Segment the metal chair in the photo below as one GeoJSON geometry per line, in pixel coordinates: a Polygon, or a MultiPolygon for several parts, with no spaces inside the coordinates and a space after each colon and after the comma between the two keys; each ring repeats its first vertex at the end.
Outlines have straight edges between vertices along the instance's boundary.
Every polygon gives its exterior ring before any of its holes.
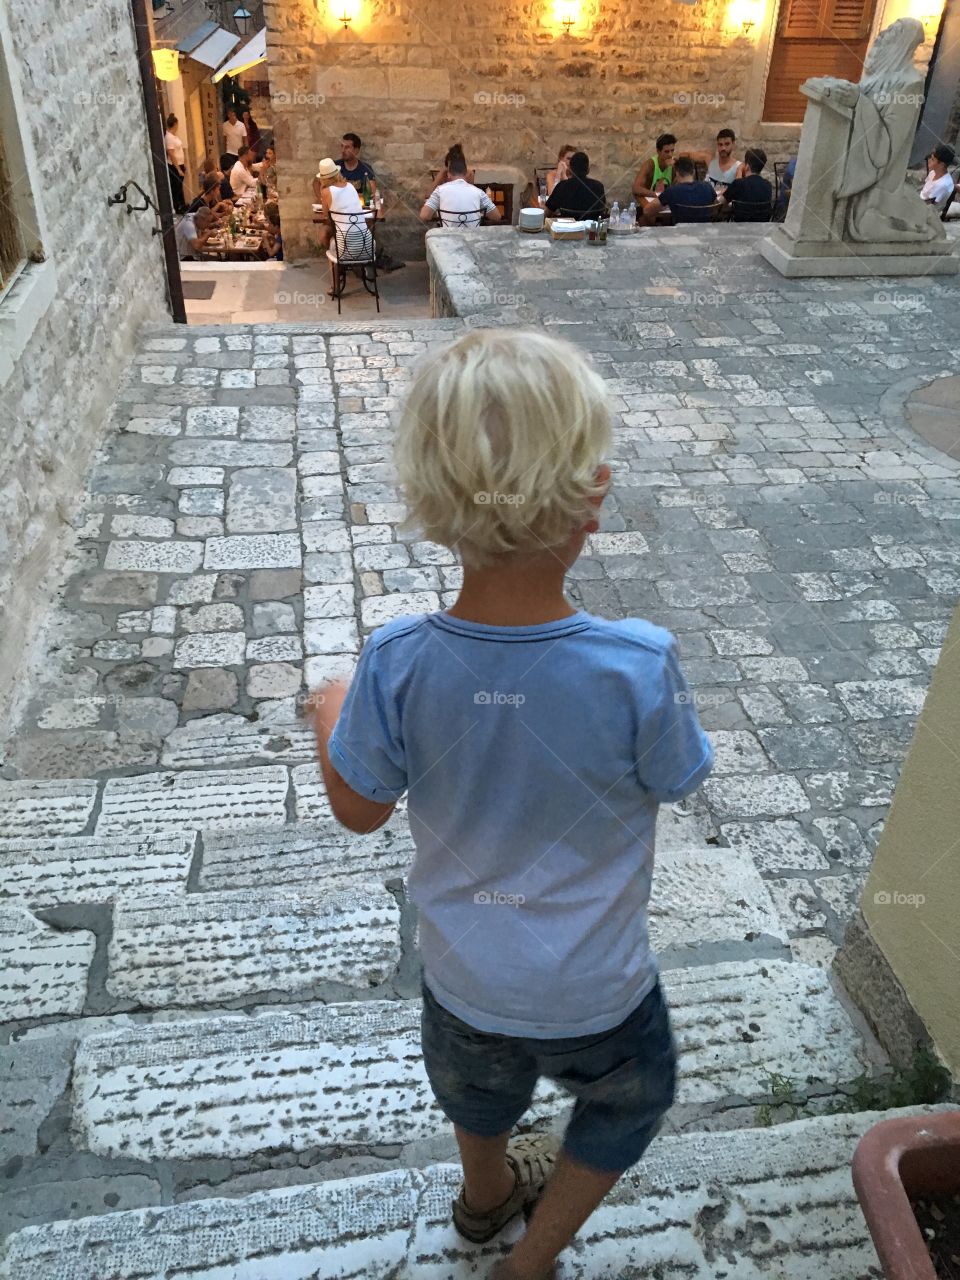
{"type": "Polygon", "coordinates": [[[957,184],[960,179],[960,171],[957,173],[953,174],[954,183],[954,187],[947,199],[941,211],[940,217],[941,221],[947,222],[948,218],[947,214],[949,209],[957,197],[957,184]]]}
{"type": "Polygon", "coordinates": [[[325,256],[331,264],[333,296],[337,299],[339,316],[342,310],[341,302],[349,269],[357,269],[366,291],[376,298],[376,309],[379,314],[380,306],[376,260],[376,247],[371,222],[375,222],[375,217],[369,221],[362,212],[343,213],[329,210],[334,234],[325,256]]]}
{"type": "Polygon", "coordinates": [[[483,211],[479,208],[475,211],[458,211],[440,209],[436,210],[442,227],[466,229],[474,229],[480,226],[483,218],[483,211]]]}

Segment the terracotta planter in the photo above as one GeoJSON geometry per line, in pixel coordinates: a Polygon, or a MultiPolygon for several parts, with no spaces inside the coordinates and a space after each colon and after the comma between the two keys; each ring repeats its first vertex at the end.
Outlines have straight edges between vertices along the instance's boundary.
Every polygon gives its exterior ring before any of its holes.
{"type": "Polygon", "coordinates": [[[946,1195],[960,1192],[960,1110],[921,1116],[896,1117],[878,1123],[865,1134],[857,1146],[852,1163],[853,1182],[887,1280],[937,1280],[936,1272],[912,1208],[911,1198],[929,1195],[946,1195]]]}

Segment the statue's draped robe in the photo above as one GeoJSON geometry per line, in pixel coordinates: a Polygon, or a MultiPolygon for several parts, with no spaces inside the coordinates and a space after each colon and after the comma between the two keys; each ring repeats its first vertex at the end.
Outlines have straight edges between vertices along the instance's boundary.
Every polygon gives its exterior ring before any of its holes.
{"type": "Polygon", "coordinates": [[[841,179],[836,191],[837,199],[846,201],[845,237],[858,242],[922,241],[942,238],[945,233],[935,211],[921,201],[917,192],[906,185],[904,179],[915,132],[916,111],[913,105],[923,94],[924,80],[912,70],[904,77],[886,77],[878,83],[861,82],[859,95],[853,112],[849,142],[841,179]]]}

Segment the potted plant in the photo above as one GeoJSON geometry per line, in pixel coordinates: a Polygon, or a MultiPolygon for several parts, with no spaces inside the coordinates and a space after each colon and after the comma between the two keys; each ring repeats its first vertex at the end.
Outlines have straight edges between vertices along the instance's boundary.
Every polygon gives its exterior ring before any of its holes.
{"type": "Polygon", "coordinates": [[[854,1154],[852,1169],[854,1185],[887,1280],[953,1280],[960,1277],[960,1110],[890,1118],[875,1125],[861,1139],[854,1154]]]}

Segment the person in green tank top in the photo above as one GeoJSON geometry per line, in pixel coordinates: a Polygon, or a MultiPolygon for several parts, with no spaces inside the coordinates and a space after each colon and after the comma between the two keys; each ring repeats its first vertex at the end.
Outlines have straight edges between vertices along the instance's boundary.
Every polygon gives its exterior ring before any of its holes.
{"type": "Polygon", "coordinates": [[[656,155],[645,161],[636,176],[633,186],[633,195],[639,199],[650,199],[658,196],[673,182],[673,163],[677,139],[673,134],[665,133],[656,138],[656,155]]]}

